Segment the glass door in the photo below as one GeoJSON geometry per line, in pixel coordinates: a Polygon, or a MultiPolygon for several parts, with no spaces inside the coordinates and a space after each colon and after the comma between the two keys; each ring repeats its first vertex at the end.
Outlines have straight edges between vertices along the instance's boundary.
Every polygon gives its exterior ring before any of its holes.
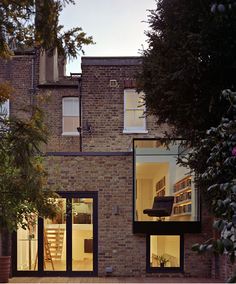
{"type": "Polygon", "coordinates": [[[19,228],[17,234],[17,269],[20,271],[37,271],[38,269],[38,261],[37,263],[38,255],[38,217],[33,214],[28,218],[27,222],[29,227],[25,229],[19,228]]]}
{"type": "Polygon", "coordinates": [[[97,272],[97,192],[88,193],[62,192],[57,200],[59,210],[58,211],[56,217],[52,219],[32,217],[32,223],[28,230],[19,229],[12,242],[17,245],[13,250],[13,274],[17,276],[42,276],[46,275],[57,276],[83,276],[96,276],[97,272]]]}
{"type": "Polygon", "coordinates": [[[67,202],[66,198],[57,198],[57,204],[59,209],[55,218],[51,219],[44,219],[43,241],[44,247],[44,271],[66,271],[66,231],[67,227],[66,216],[66,208],[67,202]]]}
{"type": "Polygon", "coordinates": [[[92,271],[93,269],[93,198],[72,198],[72,271],[92,271]]]}

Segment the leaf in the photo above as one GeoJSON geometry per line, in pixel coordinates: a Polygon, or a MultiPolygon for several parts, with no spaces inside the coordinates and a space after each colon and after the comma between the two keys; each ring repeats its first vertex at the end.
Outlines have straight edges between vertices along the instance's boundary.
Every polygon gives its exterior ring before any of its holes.
{"type": "Polygon", "coordinates": [[[224,250],[224,246],[221,240],[217,240],[216,243],[216,249],[219,254],[223,254],[224,250]]]}
{"type": "Polygon", "coordinates": [[[191,249],[193,250],[191,251],[195,251],[199,252],[199,249],[200,245],[201,244],[197,243],[193,245],[191,249]]]}
{"type": "Polygon", "coordinates": [[[226,250],[228,251],[232,250],[234,246],[232,241],[228,239],[223,239],[222,242],[226,250]]]}

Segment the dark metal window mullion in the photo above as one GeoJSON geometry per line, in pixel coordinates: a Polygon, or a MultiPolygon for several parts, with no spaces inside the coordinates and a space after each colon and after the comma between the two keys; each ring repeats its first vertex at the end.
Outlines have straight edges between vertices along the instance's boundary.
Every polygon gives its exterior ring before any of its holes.
{"type": "Polygon", "coordinates": [[[38,220],[38,257],[38,273],[41,274],[43,273],[44,267],[44,222],[43,218],[39,217],[38,220]]]}
{"type": "Polygon", "coordinates": [[[66,270],[67,272],[71,272],[72,270],[72,198],[70,197],[68,198],[67,196],[66,201],[66,270]]]}

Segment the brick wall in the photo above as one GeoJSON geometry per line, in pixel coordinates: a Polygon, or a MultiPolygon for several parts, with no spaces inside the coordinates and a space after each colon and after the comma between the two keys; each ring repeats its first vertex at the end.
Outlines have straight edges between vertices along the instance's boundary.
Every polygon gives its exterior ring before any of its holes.
{"type": "Polygon", "coordinates": [[[24,109],[29,110],[29,106],[31,102],[32,86],[33,88],[32,82],[33,78],[32,77],[33,55],[24,55],[20,56],[16,56],[9,60],[0,60],[0,82],[9,81],[14,89],[14,93],[12,95],[10,99],[10,109],[11,115],[15,116],[26,117],[28,116],[24,109]]]}
{"type": "MultiPolygon", "coordinates": [[[[132,156],[79,156],[75,157],[47,157],[47,165],[49,172],[49,184],[55,188],[64,191],[98,191],[98,268],[99,276],[105,276],[105,267],[112,266],[114,270],[113,275],[120,276],[154,276],[160,274],[154,273],[146,274],[146,236],[142,235],[134,235],[132,232],[133,191],[132,186],[132,156]],[[112,209],[115,204],[119,206],[120,215],[114,215],[112,209]]],[[[200,256],[191,250],[192,244],[206,240],[209,236],[209,219],[205,213],[206,218],[203,222],[203,234],[185,234],[185,261],[184,270],[185,274],[165,274],[165,276],[170,276],[177,275],[183,277],[184,275],[198,277],[211,277],[211,255],[206,255],[200,256]]]]}
{"type": "Polygon", "coordinates": [[[45,118],[45,122],[47,126],[48,132],[48,142],[45,148],[46,152],[80,152],[80,136],[62,136],[62,98],[67,96],[72,97],[79,97],[79,92],[78,88],[65,88],[67,87],[61,88],[55,87],[53,88],[48,88],[40,89],[37,95],[44,99],[41,103],[41,106],[44,112],[45,118]]]}
{"type": "MultiPolygon", "coordinates": [[[[98,191],[98,238],[99,242],[98,253],[99,262],[98,266],[99,276],[105,275],[105,267],[112,266],[114,270],[114,275],[125,276],[146,276],[146,237],[132,234],[132,209],[133,203],[132,178],[132,156],[80,156],[74,157],[56,156],[47,158],[47,165],[49,172],[49,185],[63,191],[98,191]],[[115,205],[120,205],[120,215],[114,215],[111,208],[115,205]]],[[[82,79],[82,123],[83,127],[82,144],[84,152],[119,151],[128,151],[135,136],[140,138],[161,136],[163,131],[167,130],[167,126],[157,127],[153,117],[147,117],[148,134],[123,134],[123,111],[124,81],[133,77],[140,69],[140,64],[125,64],[125,59],[122,64],[106,65],[103,60],[94,65],[84,64],[82,79]],[[110,80],[117,80],[119,87],[112,88],[108,85],[110,80]],[[86,131],[87,123],[93,128],[91,134],[86,131]]],[[[49,152],[80,152],[80,137],[62,137],[62,96],[80,96],[78,88],[62,87],[59,81],[58,86],[47,86],[38,90],[38,94],[48,99],[41,103],[45,112],[45,116],[49,131],[49,142],[45,150],[49,152]]],[[[14,95],[11,99],[11,114],[23,115],[21,108],[30,104],[32,97],[32,77],[33,55],[15,57],[9,62],[0,61],[0,81],[10,80],[16,90],[14,95]]],[[[203,234],[185,234],[185,275],[191,276],[206,277],[210,276],[211,270],[211,256],[199,256],[191,250],[191,245],[196,242],[200,242],[211,236],[210,223],[207,213],[203,212],[203,234]]],[[[158,274],[147,274],[153,276],[158,274]]],[[[38,75],[38,70],[34,73],[38,75]]]]}
{"type": "Polygon", "coordinates": [[[141,67],[136,59],[135,65],[111,65],[96,65],[82,65],[82,88],[81,93],[77,82],[74,89],[61,87],[60,82],[53,89],[49,84],[47,88],[40,89],[39,94],[47,98],[46,102],[43,106],[43,108],[50,135],[46,151],[63,152],[80,152],[80,139],[78,136],[62,137],[62,100],[63,96],[80,96],[82,108],[82,152],[94,152],[101,151],[105,152],[120,151],[130,151],[132,144],[133,138],[137,137],[141,138],[163,136],[163,132],[168,130],[166,125],[156,127],[155,117],[147,117],[147,122],[148,134],[123,134],[124,108],[124,96],[125,80],[131,78],[135,78],[141,67]],[[118,87],[110,87],[108,82],[112,79],[118,81],[118,87]],[[91,126],[91,132],[87,131],[87,125],[91,126]]]}
{"type": "Polygon", "coordinates": [[[83,151],[128,151],[128,150],[132,144],[132,140],[134,137],[141,138],[162,136],[164,130],[167,130],[167,127],[156,126],[155,118],[149,116],[147,119],[147,124],[148,134],[123,134],[124,108],[124,96],[125,80],[134,78],[141,71],[140,59],[134,59],[133,64],[129,65],[129,59],[120,60],[110,59],[110,65],[108,62],[109,60],[84,58],[82,61],[82,100],[83,122],[84,127],[87,124],[91,125],[92,133],[90,134],[84,130],[83,135],[83,151]],[[116,87],[110,87],[109,82],[111,80],[116,80],[119,85],[116,87]],[[91,62],[91,65],[86,62],[91,62]]]}
{"type": "Polygon", "coordinates": [[[114,271],[113,275],[126,276],[145,274],[146,260],[146,238],[133,235],[132,230],[132,156],[126,156],[117,157],[111,156],[103,157],[99,156],[95,157],[81,156],[83,157],[49,157],[47,162],[49,173],[49,184],[64,191],[98,191],[98,260],[99,258],[98,270],[100,276],[105,275],[105,267],[112,266],[114,271]],[[113,205],[119,205],[119,215],[113,215],[113,205]]]}
{"type": "Polygon", "coordinates": [[[224,254],[220,256],[216,255],[212,257],[212,278],[221,279],[223,283],[224,282],[228,282],[226,281],[234,275],[235,275],[236,271],[236,264],[232,264],[229,259],[229,257],[225,254],[224,254]]]}

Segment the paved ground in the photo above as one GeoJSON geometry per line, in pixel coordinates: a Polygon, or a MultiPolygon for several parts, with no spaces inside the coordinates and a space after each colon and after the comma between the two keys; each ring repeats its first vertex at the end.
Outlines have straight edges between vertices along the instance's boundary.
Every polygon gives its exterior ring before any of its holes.
{"type": "Polygon", "coordinates": [[[158,277],[154,278],[150,277],[143,278],[121,277],[120,278],[116,277],[108,277],[104,278],[98,277],[70,277],[72,278],[66,277],[15,277],[9,280],[10,283],[221,283],[223,282],[215,279],[203,278],[186,278],[164,277],[158,277]]]}

